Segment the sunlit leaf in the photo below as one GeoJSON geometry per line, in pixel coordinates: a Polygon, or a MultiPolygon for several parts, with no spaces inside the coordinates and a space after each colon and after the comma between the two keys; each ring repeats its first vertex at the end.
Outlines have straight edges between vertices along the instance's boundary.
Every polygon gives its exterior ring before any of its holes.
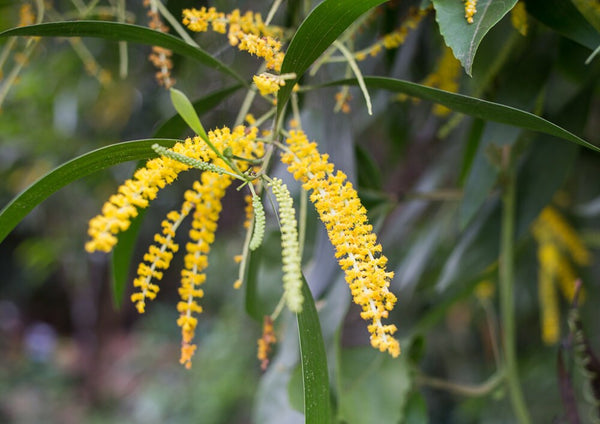
{"type": "Polygon", "coordinates": [[[477,50],[481,41],[491,28],[499,22],[516,4],[517,0],[500,1],[496,0],[479,0],[476,7],[477,11],[473,18],[473,23],[469,24],[465,17],[465,5],[463,1],[449,0],[432,0],[436,13],[436,20],[446,43],[452,50],[455,56],[462,64],[467,74],[471,75],[473,63],[477,50]]]}
{"type": "Polygon", "coordinates": [[[35,207],[56,191],[74,181],[88,175],[126,161],[146,159],[157,155],[151,148],[152,144],[157,143],[167,147],[173,146],[178,140],[166,139],[147,139],[126,142],[107,146],[90,152],[63,164],[39,179],[14,199],[0,211],[0,243],[25,216],[35,207]]]}
{"type": "Polygon", "coordinates": [[[0,37],[21,36],[66,37],[92,37],[118,41],[122,41],[162,47],[195,60],[207,66],[225,73],[246,84],[243,78],[238,75],[235,71],[208,53],[197,47],[193,46],[174,36],[141,26],[116,22],[96,21],[72,21],[68,22],[58,22],[46,23],[15,28],[0,33],[0,37]]]}

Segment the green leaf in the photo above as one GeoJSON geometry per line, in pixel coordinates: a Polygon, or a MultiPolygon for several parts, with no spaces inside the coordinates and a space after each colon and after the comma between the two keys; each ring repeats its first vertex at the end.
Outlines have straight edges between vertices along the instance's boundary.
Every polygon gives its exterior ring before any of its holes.
{"type": "MultiPolygon", "coordinates": [[[[196,114],[201,115],[211,110],[222,101],[242,87],[241,83],[216,91],[196,101],[192,104],[196,114]]],[[[177,114],[161,124],[154,134],[154,137],[158,138],[179,137],[183,134],[188,127],[185,122],[179,114],[177,114]]]]}
{"type": "Polygon", "coordinates": [[[233,77],[245,85],[245,80],[229,67],[208,53],[197,47],[188,44],[177,37],[141,26],[116,22],[94,21],[74,21],[72,22],[60,22],[46,23],[15,28],[0,33],[0,37],[19,36],[80,37],[92,37],[118,41],[125,41],[142,44],[157,46],[169,49],[173,52],[190,58],[233,77]]]}
{"type": "Polygon", "coordinates": [[[157,155],[151,148],[152,144],[157,143],[170,148],[178,141],[170,139],[145,139],[115,144],[98,149],[78,157],[58,167],[39,179],[15,198],[0,211],[0,243],[33,208],[59,189],[76,180],[98,171],[126,161],[146,159],[157,155]]]}
{"type": "Polygon", "coordinates": [[[304,277],[302,291],[304,299],[302,312],[297,315],[301,355],[302,371],[304,394],[304,406],[305,422],[315,424],[331,422],[331,414],[327,360],[319,319],[312,295],[304,277]]]}
{"type": "Polygon", "coordinates": [[[474,22],[470,25],[466,20],[464,2],[457,0],[432,0],[436,11],[436,20],[440,28],[440,32],[444,38],[446,43],[453,51],[456,58],[460,61],[468,75],[471,75],[474,58],[480,43],[483,38],[493,26],[501,20],[503,16],[513,8],[518,0],[507,0],[503,1],[493,0],[478,0],[477,5],[477,12],[473,18],[474,22]]]}
{"type": "Polygon", "coordinates": [[[567,0],[525,0],[527,12],[548,27],[568,38],[576,42],[593,50],[600,44],[600,33],[594,29],[571,2],[567,0]]]}
{"type": "Polygon", "coordinates": [[[600,9],[597,3],[589,0],[572,0],[573,3],[579,11],[584,18],[598,31],[600,31],[600,9]]]}
{"type": "Polygon", "coordinates": [[[395,423],[403,422],[404,409],[412,383],[408,354],[404,354],[397,358],[393,358],[387,354],[376,351],[369,346],[341,350],[341,392],[339,396],[339,418],[344,422],[350,424],[395,423]]]}
{"type": "Polygon", "coordinates": [[[171,100],[175,109],[182,118],[194,132],[202,138],[208,141],[208,137],[198,115],[195,110],[194,106],[183,92],[172,87],[170,90],[171,100]]]}
{"type": "Polygon", "coordinates": [[[288,47],[282,64],[281,73],[296,73],[295,79],[290,80],[278,91],[277,108],[277,117],[281,114],[294,86],[307,69],[349,26],[363,14],[372,8],[387,1],[385,0],[325,0],[310,13],[302,23],[294,35],[288,47]]]}
{"type": "MultiPolygon", "coordinates": [[[[365,77],[365,81],[368,87],[372,88],[404,93],[411,96],[438,103],[451,109],[477,118],[510,125],[555,136],[583,146],[600,153],[600,147],[593,145],[561,127],[549,121],[531,113],[509,106],[433,88],[403,80],[381,77],[365,77]]],[[[356,85],[357,81],[353,79],[344,79],[325,84],[323,86],[356,85]]]]}

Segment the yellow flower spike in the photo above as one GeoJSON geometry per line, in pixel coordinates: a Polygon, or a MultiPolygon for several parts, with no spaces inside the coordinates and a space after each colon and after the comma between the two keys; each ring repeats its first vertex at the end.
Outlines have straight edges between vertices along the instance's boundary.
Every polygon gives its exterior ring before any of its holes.
{"type": "Polygon", "coordinates": [[[575,262],[580,265],[589,265],[591,258],[590,252],[585,246],[583,242],[576,232],[564,218],[560,214],[555,208],[548,206],[542,210],[539,219],[552,233],[557,242],[566,248],[575,262]]]}
{"type": "Polygon", "coordinates": [[[327,162],[328,156],[319,154],[315,143],[310,143],[302,131],[292,130],[286,141],[291,151],[282,155],[282,162],[288,165],[288,171],[292,173],[296,179],[302,182],[305,190],[312,190],[310,197],[326,227],[330,239],[336,250],[336,256],[341,267],[346,272],[346,280],[350,287],[355,302],[362,307],[362,317],[371,321],[368,329],[371,334],[371,345],[381,351],[386,351],[395,357],[400,354],[399,342],[391,336],[397,331],[395,325],[382,325],[381,318],[387,318],[397,299],[389,290],[389,285],[394,273],[385,271],[386,258],[381,255],[381,246],[377,244],[376,237],[368,223],[366,211],[362,206],[355,190],[341,171],[334,174],[333,165],[327,162]]]}
{"type": "MultiPolygon", "coordinates": [[[[436,64],[434,71],[425,78],[422,82],[422,84],[450,92],[458,92],[459,86],[459,81],[461,70],[461,63],[455,58],[451,49],[446,47],[442,55],[436,64]]],[[[434,114],[441,117],[446,116],[451,112],[451,110],[438,104],[435,104],[432,109],[434,114]]]]}
{"type": "Polygon", "coordinates": [[[511,22],[513,26],[521,35],[526,36],[528,28],[527,18],[527,14],[525,6],[523,1],[519,1],[513,8],[511,11],[511,22]]]}
{"type": "Polygon", "coordinates": [[[476,7],[477,3],[477,0],[466,0],[465,3],[465,18],[470,25],[474,22],[473,18],[477,11],[476,7]]]}
{"type": "Polygon", "coordinates": [[[261,368],[264,372],[268,366],[269,362],[269,355],[272,349],[271,345],[272,346],[277,340],[274,332],[273,321],[270,316],[265,316],[263,320],[263,330],[261,338],[257,342],[258,346],[257,359],[261,361],[261,368]]]}
{"type": "Polygon", "coordinates": [[[558,301],[554,284],[554,280],[556,276],[559,253],[553,244],[541,244],[538,250],[538,256],[540,264],[539,272],[538,287],[539,302],[541,311],[542,331],[542,339],[546,344],[551,345],[556,343],[560,337],[559,314],[558,301]]]}

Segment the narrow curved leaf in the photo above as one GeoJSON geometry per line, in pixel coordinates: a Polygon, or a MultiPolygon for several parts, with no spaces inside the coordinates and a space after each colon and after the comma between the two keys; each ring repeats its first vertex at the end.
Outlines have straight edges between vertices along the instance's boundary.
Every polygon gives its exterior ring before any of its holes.
{"type": "Polygon", "coordinates": [[[527,12],[548,27],[570,39],[593,50],[600,44],[600,34],[581,14],[571,1],[565,0],[524,0],[526,6],[527,12]]]}
{"type": "Polygon", "coordinates": [[[513,8],[518,0],[507,0],[503,1],[493,0],[479,0],[476,7],[477,11],[473,18],[473,23],[469,24],[466,19],[464,2],[455,0],[432,0],[436,11],[436,20],[447,45],[451,48],[455,56],[462,64],[467,74],[471,75],[474,58],[481,41],[491,28],[498,23],[503,16],[513,8]]]}
{"type": "Polygon", "coordinates": [[[175,109],[182,118],[194,132],[204,139],[208,139],[208,137],[197,113],[196,112],[194,107],[191,102],[183,92],[177,89],[171,88],[170,93],[172,103],[175,109]]]}
{"type": "MultiPolygon", "coordinates": [[[[450,109],[478,118],[522,128],[547,134],[575,143],[600,153],[600,148],[584,140],[563,128],[545,119],[526,111],[501,104],[464,95],[445,91],[398,79],[382,77],[365,77],[365,82],[371,89],[385,89],[391,91],[404,93],[408,95],[438,103],[450,109]]],[[[345,79],[328,83],[324,86],[351,85],[358,85],[356,79],[345,79]]]]}
{"type": "Polygon", "coordinates": [[[289,97],[293,87],[308,68],[353,22],[370,9],[385,2],[387,0],[325,0],[312,11],[302,23],[296,32],[289,45],[282,64],[281,73],[296,73],[296,78],[287,82],[278,92],[277,105],[278,109],[277,114],[279,116],[289,97]]]}
{"type": "Polygon", "coordinates": [[[125,41],[142,44],[157,46],[169,49],[175,53],[188,57],[231,76],[241,82],[247,84],[235,71],[200,48],[193,46],[174,36],[144,27],[135,25],[115,22],[97,21],[70,21],[68,22],[60,22],[46,23],[15,28],[0,33],[0,37],[19,36],[80,37],[92,37],[118,41],[125,41]]]}
{"type": "Polygon", "coordinates": [[[63,164],[39,179],[21,193],[0,211],[0,243],[32,209],[61,188],[74,181],[98,171],[126,161],[146,159],[157,155],[151,148],[152,144],[157,143],[170,148],[178,141],[170,139],[144,139],[116,144],[104,147],[85,154],[63,164]]]}
{"type": "Polygon", "coordinates": [[[572,0],[572,2],[576,7],[584,18],[598,31],[600,32],[600,9],[597,3],[592,2],[588,0],[572,0]]]}
{"type": "Polygon", "coordinates": [[[302,312],[297,315],[301,355],[304,397],[304,406],[305,422],[313,424],[331,423],[331,416],[327,359],[319,319],[312,295],[303,276],[303,283],[302,292],[304,299],[302,312]]]}
{"type": "MultiPolygon", "coordinates": [[[[222,101],[242,87],[242,84],[237,84],[211,93],[204,97],[193,102],[193,107],[196,113],[200,115],[211,110],[222,101]]],[[[161,138],[180,137],[188,127],[179,114],[176,114],[160,125],[154,134],[154,137],[161,138]]]]}

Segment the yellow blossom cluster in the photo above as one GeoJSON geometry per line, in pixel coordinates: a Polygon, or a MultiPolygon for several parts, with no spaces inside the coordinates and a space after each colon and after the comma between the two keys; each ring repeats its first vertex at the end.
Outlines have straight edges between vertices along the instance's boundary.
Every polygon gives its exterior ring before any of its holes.
{"type": "Polygon", "coordinates": [[[32,9],[32,5],[28,3],[23,3],[19,11],[19,20],[18,27],[32,25],[35,23],[35,15],[32,9]]]}
{"type": "Polygon", "coordinates": [[[319,153],[315,143],[309,142],[305,134],[299,130],[291,130],[286,141],[290,150],[282,155],[282,160],[296,179],[301,181],[304,189],[311,192],[310,197],[326,227],[331,242],[336,250],[336,257],[341,267],[345,272],[346,280],[350,287],[354,302],[362,307],[361,317],[372,322],[368,327],[371,337],[371,345],[381,351],[388,351],[394,358],[400,354],[399,342],[391,336],[397,329],[395,325],[384,325],[380,320],[387,318],[396,301],[396,297],[389,291],[390,280],[394,274],[385,270],[387,259],[381,252],[381,245],[377,243],[376,236],[368,222],[365,209],[362,205],[356,191],[343,173],[339,171],[335,172],[332,164],[328,162],[328,155],[319,153]]]}
{"type": "Polygon", "coordinates": [[[274,330],[273,321],[270,316],[265,316],[263,320],[263,328],[262,337],[257,341],[258,346],[257,357],[261,362],[261,369],[265,371],[269,363],[269,353],[271,352],[272,346],[277,340],[275,334],[274,330]]]}
{"type": "Polygon", "coordinates": [[[513,26],[521,35],[526,36],[528,28],[527,17],[527,12],[523,1],[519,1],[513,8],[511,11],[511,22],[513,26]]]}
{"type": "Polygon", "coordinates": [[[213,31],[227,35],[230,44],[238,49],[265,59],[266,67],[279,72],[283,61],[284,54],[281,50],[281,43],[276,39],[283,33],[276,27],[268,26],[264,23],[260,14],[248,11],[243,16],[238,9],[226,14],[217,11],[214,7],[209,8],[203,7],[199,9],[184,9],[182,22],[191,30],[197,32],[204,32],[208,30],[210,24],[213,31]]]}
{"type": "Polygon", "coordinates": [[[474,16],[477,12],[476,6],[477,4],[477,0],[466,0],[465,3],[465,18],[470,25],[474,22],[474,16]]]}
{"type": "MultiPolygon", "coordinates": [[[[208,265],[207,255],[213,242],[221,207],[221,200],[234,178],[228,174],[205,171],[185,194],[181,209],[169,212],[162,224],[162,231],[154,236],[155,244],[150,246],[138,268],[138,274],[133,284],[137,290],[130,298],[140,313],[145,312],[145,301],[155,299],[159,286],[155,283],[162,278],[162,271],[168,268],[174,253],[178,251],[179,246],[174,241],[176,230],[187,216],[192,215],[191,228],[189,232],[189,241],[185,246],[184,268],[181,273],[180,300],[177,306],[180,316],[177,322],[182,332],[182,346],[180,362],[189,368],[196,346],[192,343],[198,319],[193,315],[201,312],[202,308],[196,301],[204,295],[200,286],[206,279],[204,271],[208,265]]],[[[137,209],[147,207],[150,201],[155,198],[159,190],[172,182],[180,172],[187,170],[191,166],[166,156],[148,160],[146,166],[136,171],[133,178],[125,182],[103,207],[103,213],[91,220],[89,233],[92,238],[85,246],[88,251],[110,251],[117,241],[116,234],[127,229],[132,218],[137,215],[137,209]]],[[[258,129],[239,126],[231,130],[226,127],[208,132],[208,139],[217,150],[230,149],[232,155],[252,160],[264,155],[264,146],[256,140],[258,129]]],[[[215,169],[228,168],[227,164],[198,136],[175,144],[172,152],[213,165],[215,169]]],[[[239,160],[234,163],[237,172],[245,172],[250,166],[248,161],[239,160]]]]}
{"type": "Polygon", "coordinates": [[[285,80],[280,76],[267,73],[261,73],[263,74],[253,76],[253,81],[262,96],[268,96],[266,95],[277,93],[281,87],[285,85],[285,80]]]}
{"type": "MultiPolygon", "coordinates": [[[[461,63],[455,58],[451,49],[446,47],[442,55],[438,61],[433,72],[426,77],[421,84],[451,92],[458,92],[459,86],[459,79],[461,71],[461,63]]],[[[438,116],[447,116],[452,110],[436,103],[433,107],[433,113],[438,116]]]]}
{"type": "MultiPolygon", "coordinates": [[[[171,59],[172,51],[168,49],[156,46],[152,46],[152,52],[147,59],[159,70],[155,73],[155,77],[160,85],[167,89],[171,88],[175,83],[175,79],[172,78],[171,71],[173,64],[171,59]]],[[[148,26],[152,29],[165,33],[169,33],[169,27],[164,24],[154,4],[149,0],[144,0],[143,5],[149,9],[147,13],[150,20],[148,26]]]]}
{"type": "Polygon", "coordinates": [[[380,53],[383,47],[384,48],[389,50],[397,48],[403,44],[410,31],[414,30],[425,16],[429,13],[430,8],[423,9],[415,8],[411,8],[407,17],[397,29],[385,35],[377,42],[366,48],[354,53],[356,60],[360,61],[364,60],[369,56],[373,57],[380,53]]]}
{"type": "Polygon", "coordinates": [[[549,206],[544,208],[532,226],[532,231],[534,238],[538,244],[538,256],[539,266],[538,289],[542,327],[542,340],[547,344],[553,344],[557,342],[560,336],[560,318],[558,302],[555,285],[558,284],[565,298],[571,303],[575,293],[575,283],[578,277],[570,262],[569,257],[579,266],[584,266],[590,264],[590,253],[574,230],[554,207],[549,206]]]}

